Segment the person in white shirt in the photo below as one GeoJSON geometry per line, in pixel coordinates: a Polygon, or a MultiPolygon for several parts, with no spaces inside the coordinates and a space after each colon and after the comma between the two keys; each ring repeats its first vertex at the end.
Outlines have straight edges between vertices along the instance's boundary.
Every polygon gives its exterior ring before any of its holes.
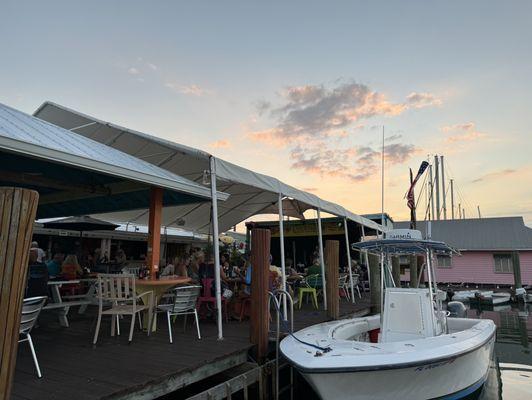
{"type": "Polygon", "coordinates": [[[45,263],[44,262],[46,258],[46,254],[44,250],[40,248],[38,243],[37,241],[33,241],[31,245],[31,249],[35,249],[37,252],[37,262],[41,263],[45,263]]]}

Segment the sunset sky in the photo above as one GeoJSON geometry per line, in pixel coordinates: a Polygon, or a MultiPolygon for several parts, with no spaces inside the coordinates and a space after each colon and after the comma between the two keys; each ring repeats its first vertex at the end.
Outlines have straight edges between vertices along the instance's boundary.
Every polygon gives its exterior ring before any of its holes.
{"type": "Polygon", "coordinates": [[[382,126],[386,134],[385,209],[396,220],[407,218],[408,210],[403,196],[408,188],[408,167],[415,169],[430,155],[443,154],[447,162],[447,178],[453,178],[467,216],[475,216],[478,204],[484,216],[522,215],[529,226],[532,220],[532,2],[520,1],[379,2],[333,1],[250,2],[102,1],[35,1],[3,0],[0,4],[0,102],[30,113],[47,99],[105,120],[201,149],[242,166],[264,173],[343,205],[358,214],[380,212],[380,153],[382,126]]]}

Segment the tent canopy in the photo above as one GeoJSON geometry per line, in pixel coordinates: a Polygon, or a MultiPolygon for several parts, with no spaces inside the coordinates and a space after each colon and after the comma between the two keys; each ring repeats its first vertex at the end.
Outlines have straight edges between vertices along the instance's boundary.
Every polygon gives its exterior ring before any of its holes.
{"type": "MultiPolygon", "coordinates": [[[[211,196],[210,189],[146,162],[141,161],[132,156],[81,135],[69,131],[22,112],[0,104],[0,186],[19,186],[37,190],[40,194],[37,218],[46,218],[81,215],[105,212],[143,209],[149,206],[149,195],[150,187],[156,186],[164,189],[163,204],[169,206],[209,202],[211,196]]],[[[220,192],[220,199],[225,200],[227,195],[220,192]]]]}
{"type": "MultiPolygon", "coordinates": [[[[139,158],[161,168],[200,183],[205,172],[210,170],[210,161],[211,155],[203,151],[175,143],[100,120],[51,102],[46,102],[33,113],[37,117],[139,158]]],[[[321,199],[314,195],[295,188],[282,182],[275,178],[254,172],[216,157],[215,162],[217,189],[230,195],[229,199],[219,205],[218,216],[220,231],[226,230],[252,216],[263,212],[278,201],[279,193],[288,198],[294,203],[301,203],[294,208],[301,210],[313,208],[338,216],[344,217],[370,228],[380,230],[380,225],[353,213],[336,204],[321,199]]],[[[163,226],[177,226],[197,232],[209,233],[211,221],[210,205],[206,204],[172,206],[165,209],[162,216],[163,226]]],[[[117,221],[143,224],[147,223],[147,211],[114,213],[110,215],[99,215],[99,217],[117,221]]]]}

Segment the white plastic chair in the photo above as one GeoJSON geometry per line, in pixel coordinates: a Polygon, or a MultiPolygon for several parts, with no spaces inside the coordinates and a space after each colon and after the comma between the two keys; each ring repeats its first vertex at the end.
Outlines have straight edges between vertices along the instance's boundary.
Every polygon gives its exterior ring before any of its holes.
{"type": "Polygon", "coordinates": [[[197,300],[201,291],[201,286],[186,286],[178,287],[172,290],[172,297],[170,303],[157,305],[156,313],[166,313],[167,319],[170,343],[173,343],[172,329],[171,324],[171,317],[182,315],[185,317],[184,324],[184,329],[186,326],[186,319],[187,315],[194,314],[197,331],[198,339],[201,339],[198,315],[196,307],[197,300]]]}
{"type": "Polygon", "coordinates": [[[360,286],[359,276],[358,274],[354,274],[352,275],[353,281],[353,287],[358,293],[359,298],[362,298],[359,286],[360,286]]]}
{"type": "Polygon", "coordinates": [[[140,271],[140,267],[125,267],[120,271],[124,274],[132,274],[136,277],[138,278],[140,271]]]}
{"type": "Polygon", "coordinates": [[[39,296],[24,299],[23,301],[19,333],[22,338],[18,341],[19,343],[27,341],[29,344],[38,377],[41,378],[42,376],[40,368],[30,333],[35,324],[42,309],[47,299],[47,296],[39,296]]]}
{"type": "MultiPolygon", "coordinates": [[[[154,295],[152,290],[136,295],[135,284],[136,277],[132,274],[98,274],[98,291],[99,307],[97,324],[93,341],[95,345],[98,338],[102,315],[111,315],[111,336],[115,335],[115,326],[119,316],[124,315],[131,315],[131,321],[129,337],[129,342],[132,341],[133,332],[136,314],[141,312],[147,310],[149,318],[148,325],[150,328],[153,314],[154,295]],[[110,308],[103,309],[105,303],[106,305],[110,304],[110,308]],[[144,298],[144,305],[138,302],[144,298]]],[[[148,337],[150,334],[150,329],[148,329],[148,337]]]]}
{"type": "Polygon", "coordinates": [[[351,300],[349,283],[348,280],[348,274],[344,274],[339,276],[339,288],[344,294],[346,299],[349,301],[351,300]]]}

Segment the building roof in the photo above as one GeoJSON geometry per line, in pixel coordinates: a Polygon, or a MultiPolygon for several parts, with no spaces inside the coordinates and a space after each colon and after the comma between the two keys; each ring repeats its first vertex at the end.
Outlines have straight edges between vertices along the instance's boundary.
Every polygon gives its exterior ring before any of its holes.
{"type": "MultiPolygon", "coordinates": [[[[341,206],[286,184],[276,178],[255,172],[215,157],[206,152],[107,122],[51,102],[46,102],[33,113],[37,117],[76,132],[94,140],[108,145],[172,172],[198,182],[203,180],[205,171],[210,171],[210,160],[214,159],[218,189],[230,194],[230,198],[218,207],[218,218],[220,231],[224,231],[250,217],[265,212],[278,202],[279,194],[301,203],[300,210],[308,207],[321,209],[321,211],[346,218],[374,229],[379,229],[379,225],[348,210],[341,206]]],[[[186,206],[179,205],[171,209],[167,215],[163,214],[163,226],[178,226],[197,232],[209,233],[211,223],[210,205],[186,206]]],[[[97,217],[123,222],[146,223],[147,214],[143,213],[125,212],[105,216],[101,214],[97,217]]]]}
{"type": "MultiPolygon", "coordinates": [[[[141,209],[144,198],[149,200],[147,193],[152,185],[165,189],[165,204],[199,203],[210,200],[210,189],[111,147],[19,111],[0,103],[0,184],[28,187],[38,190],[41,195],[38,211],[38,218],[78,215],[86,214],[97,210],[104,211],[141,209]],[[83,188],[87,197],[76,192],[83,192],[83,188]],[[70,192],[70,197],[66,196],[66,192],[70,192]]],[[[220,192],[220,200],[226,200],[228,195],[220,192]]]]}
{"type": "MultiPolygon", "coordinates": [[[[431,236],[433,240],[444,241],[449,245],[459,250],[532,250],[532,229],[525,226],[524,222],[522,217],[499,217],[495,218],[463,219],[431,221],[431,236]]],[[[422,231],[425,236],[427,232],[427,222],[418,220],[417,229],[422,231]]],[[[408,228],[410,223],[409,221],[394,222],[394,228],[408,228]]]]}

